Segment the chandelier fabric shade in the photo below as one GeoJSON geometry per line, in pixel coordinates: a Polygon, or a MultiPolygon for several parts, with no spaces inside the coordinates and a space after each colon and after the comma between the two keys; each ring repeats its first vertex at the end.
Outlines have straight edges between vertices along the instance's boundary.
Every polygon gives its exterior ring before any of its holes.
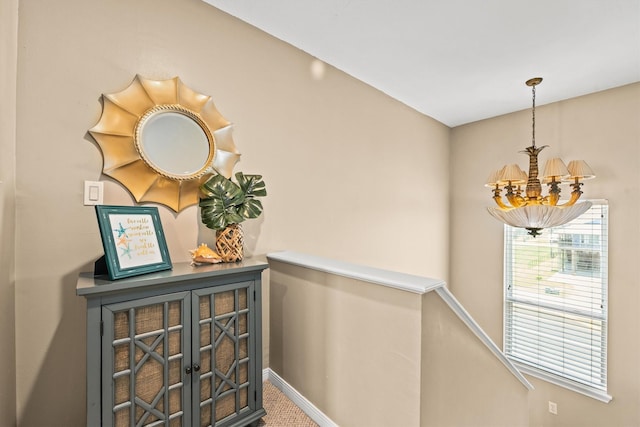
{"type": "Polygon", "coordinates": [[[553,158],[548,160],[545,166],[543,174],[544,180],[546,183],[551,182],[555,180],[559,182],[569,177],[570,174],[568,168],[560,158],[553,158]]]}
{"type": "Polygon", "coordinates": [[[495,218],[508,225],[529,230],[529,234],[535,237],[545,228],[554,227],[568,223],[588,210],[591,206],[591,202],[577,202],[582,194],[581,187],[584,181],[595,177],[594,172],[584,160],[571,160],[567,167],[561,158],[551,158],[546,163],[540,180],[539,176],[538,155],[546,146],[536,147],[535,140],[535,88],[543,79],[538,77],[529,80],[525,83],[532,88],[532,145],[521,151],[529,156],[529,171],[527,175],[517,164],[509,164],[491,173],[485,186],[493,189],[493,198],[497,206],[488,208],[488,212],[495,218]],[[572,190],[569,200],[560,205],[560,184],[570,184],[572,190]],[[542,182],[548,186],[547,196],[542,196],[542,182]],[[506,201],[502,195],[502,191],[506,191],[506,201]]]}
{"type": "Polygon", "coordinates": [[[573,160],[568,164],[568,168],[571,177],[581,179],[583,180],[595,178],[595,174],[594,173],[586,162],[582,160],[573,160]]]}

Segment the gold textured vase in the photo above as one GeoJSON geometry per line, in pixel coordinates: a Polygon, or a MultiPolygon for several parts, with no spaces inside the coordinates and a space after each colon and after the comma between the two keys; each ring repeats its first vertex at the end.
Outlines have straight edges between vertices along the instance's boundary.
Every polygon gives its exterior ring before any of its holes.
{"type": "Polygon", "coordinates": [[[224,262],[237,262],[243,260],[243,231],[240,224],[231,224],[224,229],[216,231],[216,246],[217,252],[221,257],[224,262]]]}

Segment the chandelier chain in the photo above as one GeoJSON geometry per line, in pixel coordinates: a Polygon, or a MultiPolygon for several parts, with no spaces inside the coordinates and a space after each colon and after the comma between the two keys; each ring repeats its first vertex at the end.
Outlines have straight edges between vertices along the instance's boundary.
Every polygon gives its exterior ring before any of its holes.
{"type": "Polygon", "coordinates": [[[536,102],[535,104],[536,88],[536,84],[532,85],[532,146],[535,147],[535,110],[536,102]]]}

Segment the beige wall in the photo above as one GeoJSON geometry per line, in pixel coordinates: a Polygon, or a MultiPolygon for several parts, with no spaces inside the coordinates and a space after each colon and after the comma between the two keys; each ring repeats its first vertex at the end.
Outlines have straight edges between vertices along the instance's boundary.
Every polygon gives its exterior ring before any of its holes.
{"type": "MultiPolygon", "coordinates": [[[[536,112],[536,141],[538,145],[550,145],[540,156],[542,162],[551,156],[567,159],[585,158],[594,170],[598,178],[584,184],[584,198],[608,198],[610,209],[609,236],[609,310],[608,386],[613,399],[608,405],[541,381],[533,380],[536,390],[529,394],[531,426],[619,426],[640,425],[640,320],[639,314],[640,294],[638,263],[640,256],[640,230],[638,213],[640,202],[640,83],[603,92],[539,107],[536,112]],[[548,400],[558,403],[558,416],[548,413],[548,400]]],[[[526,166],[526,156],[517,152],[530,144],[531,111],[522,111],[452,129],[451,156],[452,212],[451,223],[451,290],[496,343],[502,343],[502,265],[503,237],[501,224],[484,211],[492,204],[490,190],[481,191],[479,184],[485,182],[491,170],[515,161],[526,166]]],[[[544,102],[544,84],[538,92],[538,102],[544,102]]],[[[527,88],[523,86],[523,96],[527,97],[527,88]]]]}
{"type": "Polygon", "coordinates": [[[16,85],[18,0],[0,1],[0,98],[3,102],[0,106],[0,420],[9,425],[14,425],[16,416],[15,381],[15,285],[14,281],[15,265],[14,247],[15,237],[15,179],[16,85]]]}
{"type": "Polygon", "coordinates": [[[422,296],[422,331],[421,380],[422,386],[420,427],[479,427],[484,426],[523,427],[529,425],[528,412],[528,390],[476,336],[434,291],[422,296]]]}
{"type": "Polygon", "coordinates": [[[420,425],[421,384],[420,379],[421,333],[421,295],[278,262],[271,262],[271,368],[339,426],[364,426],[379,427],[420,425]]]}
{"type": "MultiPolygon", "coordinates": [[[[132,204],[132,199],[120,185],[100,175],[103,157],[87,133],[101,115],[100,94],[123,90],[136,74],[157,79],[179,76],[186,85],[211,96],[224,116],[236,124],[235,140],[244,157],[236,170],[263,174],[269,191],[262,218],[246,223],[248,253],[260,255],[283,248],[414,273],[446,278],[448,267],[448,194],[440,178],[447,175],[449,129],[328,66],[324,79],[314,80],[309,70],[313,58],[226,15],[198,0],[173,1],[169,0],[116,1],[66,0],[52,7],[45,0],[20,2],[18,56],[16,263],[17,408],[20,426],[43,426],[52,421],[65,426],[84,426],[85,302],[74,295],[77,272],[90,269],[93,261],[103,253],[93,207],[82,206],[83,180],[105,180],[105,204],[132,204]]],[[[189,250],[202,241],[212,241],[212,232],[200,226],[197,208],[190,207],[178,215],[159,207],[173,262],[186,261],[189,250]]]]}

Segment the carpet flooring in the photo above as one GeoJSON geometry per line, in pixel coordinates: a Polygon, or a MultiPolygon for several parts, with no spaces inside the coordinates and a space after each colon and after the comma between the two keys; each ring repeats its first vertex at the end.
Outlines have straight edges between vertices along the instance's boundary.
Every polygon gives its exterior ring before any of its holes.
{"type": "Polygon", "coordinates": [[[263,405],[267,413],[259,422],[258,427],[317,427],[319,426],[312,420],[298,407],[289,399],[276,387],[268,381],[263,382],[263,405]]]}

